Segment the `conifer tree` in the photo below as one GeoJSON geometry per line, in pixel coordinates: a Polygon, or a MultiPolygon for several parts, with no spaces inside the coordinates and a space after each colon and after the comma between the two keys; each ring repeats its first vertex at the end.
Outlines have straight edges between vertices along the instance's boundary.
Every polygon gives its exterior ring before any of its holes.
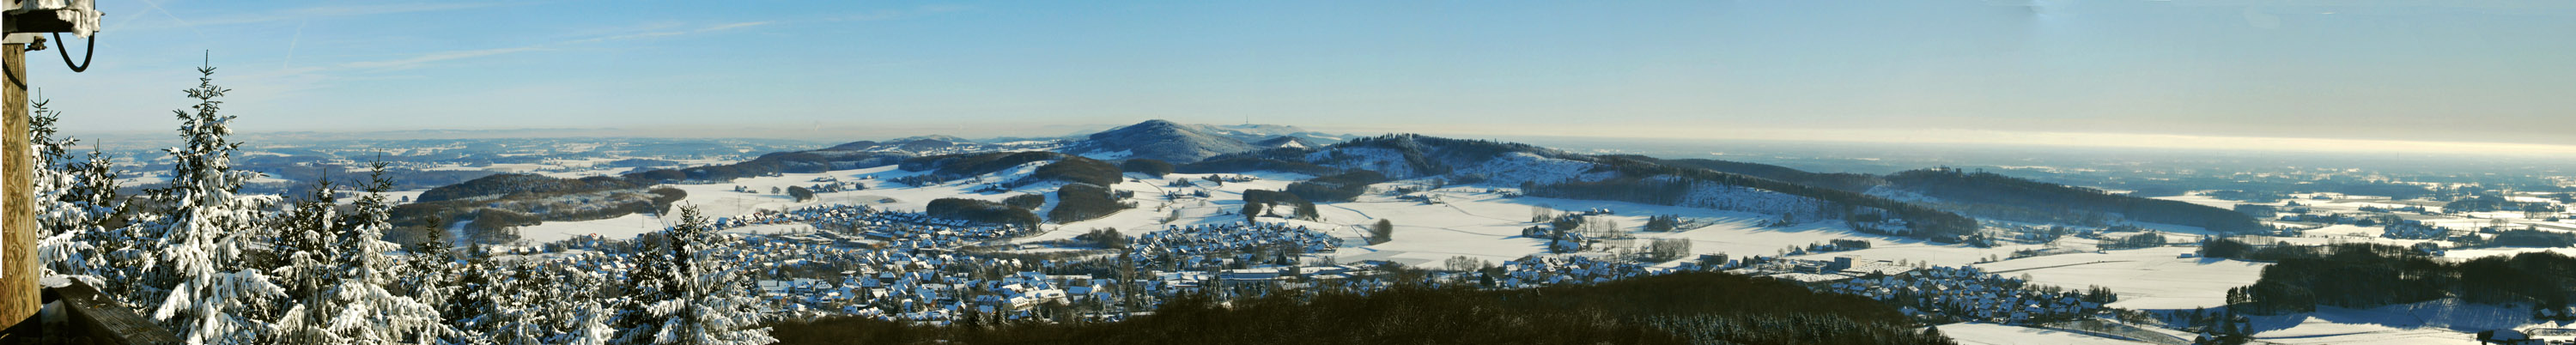
{"type": "MultiPolygon", "coordinates": [[[[426,241],[405,257],[403,272],[393,286],[399,289],[400,294],[427,305],[439,307],[443,324],[452,327],[463,317],[451,307],[457,292],[457,279],[458,269],[453,248],[442,229],[428,229],[426,241]]],[[[434,225],[441,222],[435,217],[425,222],[434,225]]]]}
{"type": "Polygon", "coordinates": [[[213,67],[201,67],[200,86],[185,92],[199,102],[193,114],[185,110],[175,111],[182,122],[179,132],[185,141],[183,146],[164,150],[175,160],[168,186],[152,190],[136,224],[149,239],[138,251],[152,255],[145,268],[135,300],[157,304],[149,314],[190,343],[241,343],[257,341],[267,327],[260,311],[284,293],[267,275],[247,264],[242,256],[251,243],[264,238],[259,229],[276,197],[238,195],[239,187],[259,173],[232,170],[229,159],[240,144],[228,141],[230,116],[219,115],[220,98],[227,90],[212,84],[213,67]]]}
{"type": "Polygon", "coordinates": [[[615,330],[609,326],[616,313],[604,302],[607,278],[598,272],[582,270],[565,270],[555,296],[560,296],[553,303],[549,303],[550,319],[556,321],[554,337],[549,339],[550,344],[582,344],[591,345],[606,344],[615,338],[615,330]]]}
{"type": "Polygon", "coordinates": [[[279,310],[285,310],[284,316],[276,320],[275,331],[270,334],[272,342],[306,344],[330,344],[347,342],[327,329],[330,317],[325,306],[326,288],[338,280],[339,269],[332,266],[335,256],[329,234],[338,229],[337,198],[332,191],[335,186],[326,178],[315,183],[314,193],[271,222],[278,236],[270,241],[270,252],[283,256],[286,265],[271,272],[285,293],[279,310]]]}
{"type": "MultiPolygon", "coordinates": [[[[391,203],[383,194],[391,189],[393,183],[385,176],[386,164],[380,161],[373,164],[370,179],[364,186],[365,194],[353,202],[352,211],[337,219],[332,246],[336,282],[328,288],[320,312],[330,317],[327,325],[330,332],[350,342],[371,344],[415,341],[435,338],[450,332],[435,306],[386,290],[386,285],[396,282],[396,262],[391,253],[400,247],[396,244],[382,240],[384,230],[390,228],[391,203]]],[[[319,193],[327,196],[333,192],[326,190],[319,193]]]]}
{"type": "Polygon", "coordinates": [[[615,326],[619,334],[616,342],[627,344],[650,343],[666,319],[648,311],[646,306],[657,301],[675,299],[677,295],[668,288],[669,282],[677,280],[671,274],[675,253],[668,232],[640,235],[636,242],[635,252],[628,256],[632,262],[632,269],[627,275],[625,284],[620,287],[623,293],[621,298],[612,302],[617,315],[615,326]]]}
{"type": "Polygon", "coordinates": [[[453,283],[454,290],[443,306],[442,313],[446,320],[445,324],[459,332],[452,338],[454,343],[482,344],[489,343],[485,337],[492,332],[483,327],[485,320],[501,312],[491,298],[500,294],[490,291],[501,288],[496,286],[510,278],[498,275],[498,271],[508,268],[498,266],[487,257],[479,255],[469,255],[458,267],[459,277],[453,283]]]}
{"type": "Polygon", "coordinates": [[[751,294],[750,280],[738,272],[739,266],[715,262],[715,255],[729,250],[725,240],[694,207],[682,208],[680,223],[668,230],[669,277],[678,279],[664,283],[673,298],[649,303],[644,311],[663,322],[654,327],[653,344],[764,344],[777,341],[768,335],[770,328],[758,326],[762,321],[760,300],[751,294]]]}
{"type": "Polygon", "coordinates": [[[478,316],[468,322],[474,334],[469,335],[473,343],[494,344],[544,344],[553,334],[539,300],[554,292],[553,272],[523,263],[510,263],[505,267],[495,267],[503,272],[486,273],[488,285],[477,291],[477,295],[470,297],[478,303],[478,316]]]}
{"type": "Polygon", "coordinates": [[[58,138],[54,125],[60,113],[49,109],[47,100],[30,101],[31,138],[34,156],[33,176],[34,205],[37,209],[39,271],[43,274],[64,276],[87,283],[114,297],[127,297],[128,282],[140,272],[138,263],[118,259],[112,252],[134,249],[135,241],[125,228],[108,229],[106,223],[116,216],[122,205],[116,193],[116,175],[107,156],[95,151],[85,159],[72,156],[67,148],[77,144],[77,140],[66,137],[58,138]]]}

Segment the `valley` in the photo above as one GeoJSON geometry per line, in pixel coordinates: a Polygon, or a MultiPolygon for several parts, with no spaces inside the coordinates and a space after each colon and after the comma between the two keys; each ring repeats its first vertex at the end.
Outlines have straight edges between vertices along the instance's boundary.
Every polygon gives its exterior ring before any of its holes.
{"type": "MultiPolygon", "coordinates": [[[[2347,327],[2343,311],[2241,318],[2220,330],[2186,315],[2228,309],[2231,289],[2256,284],[2268,262],[2201,256],[2201,241],[2212,238],[2281,245],[2373,243],[2405,247],[2432,244],[2444,261],[2554,249],[2476,246],[2449,238],[2479,233],[2474,229],[2423,238],[2395,238],[2379,227],[2245,216],[2240,205],[2288,206],[2189,195],[2162,197],[2174,211],[2260,223],[2264,230],[2228,230],[2126,219],[2118,212],[1982,217],[1966,232],[1935,233],[1895,212],[1804,196],[1836,193],[1799,190],[1787,195],[1761,177],[1715,185],[1666,185],[1715,193],[1681,196],[1604,184],[1580,195],[1614,200],[1532,196],[1529,188],[1613,181],[1670,181],[1613,166],[1650,160],[1568,154],[1539,147],[1407,136],[1368,137],[1309,147],[1199,146],[1205,141],[1261,141],[1205,133],[1209,127],[1155,121],[1058,143],[1024,141],[1006,145],[860,142],[791,155],[763,154],[759,164],[721,163],[663,173],[638,169],[623,176],[686,176],[656,183],[686,193],[665,207],[693,209],[748,247],[736,254],[768,296],[803,318],[855,317],[927,325],[989,320],[1116,320],[1150,313],[1163,302],[1204,294],[1252,298],[1287,291],[1369,291],[1399,286],[1513,289],[1602,282],[1683,272],[1716,271],[1795,282],[1822,292],[1871,296],[1966,343],[2088,342],[2173,344],[2218,337],[2288,344],[2377,339],[2465,343],[2476,330],[2558,326],[2546,321],[2446,313],[2411,321],[2378,321],[2347,327]],[[1059,189],[1081,183],[1038,172],[1071,159],[1143,160],[1145,156],[1173,158],[1172,171],[1125,171],[1107,186],[1119,211],[1085,219],[1050,219],[1030,225],[923,218],[941,198],[1006,203],[1025,196],[1038,201],[1027,212],[1044,216],[1064,204],[1059,189]],[[1378,171],[1391,179],[1364,185],[1348,201],[1264,200],[1262,215],[1246,195],[1295,190],[1325,174],[1358,170],[1378,171]],[[950,173],[947,165],[1028,149],[1057,149],[1072,155],[950,173]],[[1137,248],[1124,242],[1201,233],[1218,236],[1137,248]],[[869,229],[894,226],[953,230],[884,232],[869,229]],[[785,189],[829,190],[798,197],[785,189]],[[1973,288],[1965,295],[1924,289],[1973,288]],[[1371,231],[1380,221],[1392,225],[1383,236],[1371,231]]],[[[621,244],[678,224],[672,209],[599,219],[552,221],[508,228],[511,239],[481,242],[507,259],[615,262],[621,244]]],[[[1898,183],[1844,187],[1897,201],[1970,211],[2031,205],[2011,200],[2070,195],[2126,204],[2147,201],[2080,188],[2038,194],[1921,190],[1898,183]]],[[[2381,209],[2421,203],[2338,194],[2306,204],[2308,214],[2406,218],[2412,224],[2459,229],[2570,224],[2520,216],[2504,222],[2431,212],[2401,217],[2381,209]]],[[[1827,178],[1778,167],[1763,177],[1820,183],[1827,178]]],[[[1712,182],[1738,176],[1711,170],[1712,182]]]]}

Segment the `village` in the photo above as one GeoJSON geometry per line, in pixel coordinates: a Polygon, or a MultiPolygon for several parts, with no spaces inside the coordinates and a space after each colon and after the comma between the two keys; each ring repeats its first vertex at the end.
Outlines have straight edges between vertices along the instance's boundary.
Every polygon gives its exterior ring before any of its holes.
{"type": "MultiPolygon", "coordinates": [[[[2069,292],[1969,267],[1930,266],[1842,256],[1827,260],[1709,254],[1665,266],[1603,251],[1537,254],[1493,264],[1452,262],[1452,269],[1424,271],[1388,261],[1332,262],[1344,239],[1323,232],[1281,222],[1164,225],[1162,230],[1139,234],[1116,248],[1064,247],[1030,253],[1032,246],[1009,243],[1038,231],[1024,227],[980,224],[858,205],[825,204],[787,210],[765,210],[715,219],[712,224],[737,240],[717,258],[755,279],[761,298],[779,305],[780,317],[856,316],[933,325],[984,320],[1113,321],[1148,313],[1166,301],[1188,294],[1226,298],[1329,291],[1370,291],[1406,284],[1501,289],[1518,289],[1565,284],[1585,284],[1686,271],[1717,271],[1795,281],[1816,290],[1862,296],[1899,306],[1907,314],[1932,324],[1970,321],[2033,326],[2096,315],[2111,296],[2069,292]]],[[[516,250],[513,257],[594,270],[618,280],[634,267],[620,252],[647,238],[619,240],[592,235],[516,250]]],[[[1820,253],[1844,250],[1821,244],[1808,246],[1820,253]]],[[[1590,209],[1575,215],[1615,213],[1607,209],[1590,209]]]]}

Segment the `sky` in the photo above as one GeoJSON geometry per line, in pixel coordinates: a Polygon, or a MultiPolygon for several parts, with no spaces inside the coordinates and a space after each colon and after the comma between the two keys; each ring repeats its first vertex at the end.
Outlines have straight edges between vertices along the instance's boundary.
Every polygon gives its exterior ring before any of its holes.
{"type": "Polygon", "coordinates": [[[1946,1],[1355,1],[913,2],[891,1],[376,1],[108,0],[91,70],[72,74],[53,51],[30,52],[30,78],[74,132],[169,131],[201,64],[216,66],[237,131],[368,131],[427,129],[607,128],[641,135],[869,139],[934,133],[973,136],[1067,134],[1070,129],[1162,119],[1199,123],[1270,123],[1346,132],[1904,142],[1960,142],[2092,146],[2519,152],[2576,155],[2576,3],[2561,1],[1946,1]]]}

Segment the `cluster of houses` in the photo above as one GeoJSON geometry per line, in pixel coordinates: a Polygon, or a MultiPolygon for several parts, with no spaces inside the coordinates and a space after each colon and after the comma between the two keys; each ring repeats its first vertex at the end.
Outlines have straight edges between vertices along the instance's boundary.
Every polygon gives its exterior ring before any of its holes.
{"type": "Polygon", "coordinates": [[[1983,271],[1975,267],[1930,267],[1868,277],[1836,281],[1815,286],[1818,290],[1862,296],[1897,305],[1902,312],[1923,319],[1953,321],[1976,321],[2009,324],[2030,324],[2072,319],[2089,316],[2102,310],[2102,304],[2087,300],[2081,293],[2035,289],[2028,289],[2023,281],[1983,271]]]}
{"type": "MultiPolygon", "coordinates": [[[[1180,293],[1252,296],[1289,291],[1369,291],[1395,286],[1386,273],[1363,265],[1308,265],[1305,254],[1334,251],[1342,240],[1323,232],[1283,223],[1238,223],[1171,226],[1141,235],[1129,244],[1136,269],[1133,281],[1069,273],[1102,274],[1097,265],[1087,270],[1071,268],[1085,263],[989,257],[958,251],[960,247],[1027,235],[1025,228],[980,226],[913,213],[884,211],[864,206],[830,205],[779,211],[763,211],[715,220],[716,228],[795,223],[838,230],[798,235],[731,235],[733,246],[710,257],[756,280],[760,294],[784,312],[804,316],[835,314],[931,324],[948,324],[971,318],[998,320],[1055,319],[1068,316],[1107,320],[1121,317],[1110,306],[1137,305],[1148,309],[1180,293]],[[819,233],[852,233],[867,241],[843,240],[819,233]]],[[[1760,258],[1730,261],[1722,257],[1659,270],[1642,263],[1587,255],[1532,255],[1477,272],[1437,273],[1420,278],[1427,284],[1475,284],[1491,288],[1525,288],[1561,284],[1590,284],[1686,270],[1719,270],[1805,282],[1821,290],[1866,296],[1902,306],[1906,312],[1925,317],[2015,323],[2093,312],[2101,307],[2069,294],[2022,289],[2022,282],[1969,268],[1923,268],[1843,257],[1831,261],[1760,258]]],[[[619,281],[636,264],[615,248],[631,248],[631,241],[582,236],[544,247],[553,254],[524,256],[599,272],[619,281]]],[[[1587,210],[1584,214],[1609,214],[1606,210],[1587,210]]],[[[1073,260],[1104,260],[1096,255],[1073,260]]]]}
{"type": "Polygon", "coordinates": [[[934,248],[945,249],[976,244],[995,239],[1020,237],[1036,231],[1026,227],[978,225],[969,221],[932,217],[922,213],[885,211],[866,206],[848,205],[821,205],[782,211],[762,210],[739,216],[716,219],[716,228],[729,228],[754,225],[799,223],[812,225],[818,228],[849,230],[870,240],[881,241],[884,246],[896,248],[934,248]]]}
{"type": "MultiPolygon", "coordinates": [[[[811,182],[816,182],[806,187],[818,193],[823,193],[864,190],[869,189],[862,181],[842,181],[835,177],[827,177],[814,178],[811,182]]],[[[859,180],[873,179],[875,176],[861,176],[859,180]]]]}
{"type": "Polygon", "coordinates": [[[1584,235],[1581,231],[1556,231],[1548,225],[1541,225],[1524,228],[1521,232],[1521,237],[1550,240],[1550,250],[1557,252],[1578,252],[1592,249],[1594,244],[1600,241],[1592,237],[1584,235]]]}
{"type": "Polygon", "coordinates": [[[1805,283],[1823,283],[1867,277],[1902,274],[1916,270],[1913,266],[1901,265],[1882,260],[1862,260],[1846,256],[1828,260],[1789,259],[1776,257],[1749,257],[1733,262],[1725,262],[1722,255],[1717,260],[1725,263],[1715,269],[1723,269],[1731,273],[1768,277],[1805,283]]]}
{"type": "Polygon", "coordinates": [[[1241,266],[1245,263],[1261,261],[1269,258],[1258,257],[1257,251],[1269,250],[1278,255],[1293,255],[1305,253],[1332,252],[1340,244],[1339,238],[1301,226],[1291,226],[1284,223],[1261,223],[1257,222],[1195,225],[1167,225],[1163,231],[1150,232],[1137,237],[1130,245],[1134,259],[1141,265],[1152,267],[1169,267],[1176,264],[1179,268],[1228,267],[1241,266]]]}
{"type": "MultiPolygon", "coordinates": [[[[1060,262],[987,257],[960,253],[956,247],[1025,235],[1026,228],[988,227],[914,213],[882,211],[864,206],[829,205],[787,210],[766,210],[714,220],[717,229],[760,225],[801,223],[856,232],[873,242],[859,243],[810,234],[749,235],[729,233],[731,247],[709,258],[754,278],[763,297],[783,312],[801,316],[845,314],[886,320],[946,324],[968,316],[1010,320],[1056,317],[1072,305],[1103,306],[1124,303],[1106,292],[1123,283],[1116,279],[1095,279],[1085,275],[1048,275],[1060,262]]],[[[1374,278],[1379,271],[1344,265],[1304,266],[1259,265],[1226,270],[1269,258],[1250,256],[1267,249],[1282,255],[1332,251],[1340,240],[1320,231],[1274,223],[1238,224],[1175,226],[1143,236],[1132,243],[1139,257],[1190,263],[1199,270],[1169,272],[1141,271],[1139,280],[1127,283],[1140,291],[1139,305],[1150,307],[1175,294],[1208,292],[1214,286],[1230,296],[1288,289],[1381,289],[1391,284],[1374,278]]],[[[541,246],[543,252],[520,257],[551,265],[569,265],[620,280],[637,264],[616,248],[632,248],[635,242],[588,235],[541,246]]],[[[1087,313],[1094,318],[1116,318],[1106,313],[1087,313]]]]}
{"type": "Polygon", "coordinates": [[[2382,237],[2394,239],[2437,239],[2448,238],[2452,233],[2452,229],[2427,224],[2417,221],[2410,220],[2384,226],[2382,237]]]}
{"type": "Polygon", "coordinates": [[[2337,213],[2296,213],[2279,215],[2278,219],[2282,221],[2323,223],[2334,224],[2353,224],[2365,218],[2353,215],[2337,213]]]}
{"type": "Polygon", "coordinates": [[[1572,283],[1597,283],[1643,276],[1656,273],[1649,270],[1644,264],[1628,261],[1613,261],[1578,255],[1533,255],[1505,262],[1497,267],[1501,273],[1492,283],[1491,287],[1508,289],[1572,283]]]}

